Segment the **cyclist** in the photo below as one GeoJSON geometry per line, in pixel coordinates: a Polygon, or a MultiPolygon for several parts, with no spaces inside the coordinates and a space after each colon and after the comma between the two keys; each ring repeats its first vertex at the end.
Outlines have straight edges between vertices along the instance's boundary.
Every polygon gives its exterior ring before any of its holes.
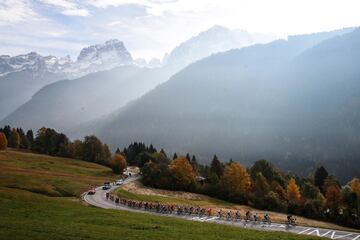
{"type": "Polygon", "coordinates": [[[235,220],[238,221],[236,220],[241,220],[241,216],[239,210],[237,210],[237,212],[235,214],[235,220]]]}
{"type": "Polygon", "coordinates": [[[267,223],[271,224],[271,220],[269,214],[267,213],[265,213],[263,222],[266,223],[267,223]]]}
{"type": "Polygon", "coordinates": [[[249,212],[251,211],[247,211],[246,213],[246,217],[245,220],[248,221],[250,220],[251,213],[249,212]]]}

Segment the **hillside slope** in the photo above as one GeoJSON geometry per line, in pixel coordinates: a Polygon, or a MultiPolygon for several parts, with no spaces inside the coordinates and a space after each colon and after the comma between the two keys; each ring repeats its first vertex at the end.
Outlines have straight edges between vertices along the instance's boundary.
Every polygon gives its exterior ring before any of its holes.
{"type": "Polygon", "coordinates": [[[167,68],[156,69],[141,68],[133,66],[124,66],[107,71],[99,72],[74,80],[64,80],[46,86],[36,93],[30,100],[0,122],[1,125],[9,124],[13,126],[20,126],[27,129],[37,129],[43,126],[54,128],[61,131],[65,131],[82,123],[99,117],[109,113],[142,95],[153,88],[158,84],[167,80],[171,73],[167,68]]]}
{"type": "MultiPolygon", "coordinates": [[[[280,41],[231,51],[213,56],[191,65],[133,104],[93,126],[99,136],[113,147],[122,147],[130,141],[145,141],[172,151],[190,152],[208,159],[215,153],[228,159],[232,158],[246,163],[259,159],[268,159],[285,168],[306,174],[309,169],[303,169],[297,164],[301,161],[314,161],[318,164],[324,162],[333,171],[343,171],[337,175],[344,181],[354,176],[359,176],[359,163],[360,151],[356,146],[360,145],[359,132],[359,81],[360,71],[356,64],[359,60],[360,29],[353,32],[339,36],[324,37],[323,34],[293,37],[286,41],[280,41]]],[[[304,163],[303,167],[310,166],[304,163]]]]}
{"type": "Polygon", "coordinates": [[[84,189],[92,184],[100,184],[105,179],[109,180],[114,177],[107,168],[94,164],[72,159],[50,157],[45,155],[9,151],[0,153],[0,239],[8,239],[10,235],[12,239],[52,239],[56,240],[65,239],[105,239],[109,240],[116,239],[137,239],[142,240],[181,239],[214,240],[220,238],[224,240],[238,238],[251,240],[256,239],[318,239],[313,237],[274,232],[267,232],[244,229],[221,225],[181,220],[167,217],[162,217],[130,212],[96,208],[87,206],[78,199],[69,196],[78,196],[84,189]]]}

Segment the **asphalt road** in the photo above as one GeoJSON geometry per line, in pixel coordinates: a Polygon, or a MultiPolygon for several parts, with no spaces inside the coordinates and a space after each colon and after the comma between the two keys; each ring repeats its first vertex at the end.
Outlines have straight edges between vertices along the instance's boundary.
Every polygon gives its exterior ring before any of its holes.
{"type": "MultiPolygon", "coordinates": [[[[123,205],[117,204],[113,201],[106,199],[106,193],[112,191],[122,186],[114,186],[108,190],[102,190],[102,186],[96,188],[96,193],[93,195],[89,195],[86,193],[84,193],[83,198],[88,204],[98,207],[108,209],[126,210],[127,211],[138,212],[162,216],[168,216],[185,219],[186,220],[202,222],[206,222],[229,225],[236,227],[248,228],[260,230],[289,232],[297,234],[325,237],[332,239],[353,240],[360,240],[360,233],[341,231],[329,229],[303,227],[305,226],[288,227],[284,224],[273,223],[269,225],[270,224],[262,224],[246,223],[243,221],[237,221],[237,222],[221,220],[217,217],[214,216],[210,217],[204,216],[204,217],[176,215],[174,214],[164,214],[137,209],[134,209],[123,205]]],[[[140,177],[130,177],[124,181],[124,184],[137,180],[140,177]]]]}

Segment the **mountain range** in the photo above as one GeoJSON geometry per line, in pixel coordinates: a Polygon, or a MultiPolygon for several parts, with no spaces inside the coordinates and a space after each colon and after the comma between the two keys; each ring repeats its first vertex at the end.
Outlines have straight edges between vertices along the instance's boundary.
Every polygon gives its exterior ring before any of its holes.
{"type": "MultiPolygon", "coordinates": [[[[24,64],[23,71],[5,75],[9,80],[5,81],[0,78],[0,84],[8,95],[14,96],[14,99],[4,98],[0,100],[4,104],[4,108],[0,112],[0,119],[4,118],[2,123],[16,125],[35,129],[42,126],[52,127],[62,131],[84,122],[92,120],[109,113],[144,94],[159,84],[168,80],[171,75],[189,64],[214,53],[240,47],[262,41],[266,41],[266,38],[254,36],[244,31],[232,30],[219,26],[215,26],[201,33],[176,47],[163,62],[154,59],[148,63],[138,59],[134,59],[121,41],[117,40],[110,40],[102,44],[95,45],[82,49],[76,61],[59,59],[50,56],[44,57],[37,55],[39,59],[46,63],[44,72],[55,76],[48,80],[45,76],[43,81],[39,81],[40,78],[35,77],[29,82],[27,72],[29,67],[36,75],[35,64],[24,64]],[[25,81],[31,89],[24,91],[25,81]],[[71,81],[57,81],[60,79],[71,79],[71,81]],[[44,61],[49,58],[52,61],[44,61]],[[17,77],[21,72],[21,77],[17,77]],[[8,87],[12,84],[13,88],[8,87]]],[[[5,65],[1,68],[6,69],[5,65]]]]}
{"type": "Polygon", "coordinates": [[[209,160],[213,154],[248,164],[256,160],[265,158],[286,169],[302,174],[306,174],[315,167],[324,163],[344,181],[354,176],[359,176],[360,140],[360,111],[360,70],[357,64],[360,60],[360,29],[345,29],[338,31],[290,37],[286,40],[281,40],[216,54],[190,65],[136,101],[110,115],[88,125],[82,133],[93,133],[99,136],[113,148],[126,146],[131,141],[142,141],[154,144],[172,152],[197,154],[202,161],[209,160]]]}
{"type": "MultiPolygon", "coordinates": [[[[42,64],[43,73],[53,77],[43,77],[54,81],[36,92],[31,99],[1,121],[0,125],[8,124],[34,129],[45,126],[63,131],[74,138],[94,133],[114,149],[124,147],[132,141],[143,141],[163,148],[170,152],[196,154],[201,161],[208,161],[214,153],[224,158],[236,160],[248,164],[259,159],[267,159],[283,168],[303,175],[323,163],[344,182],[353,176],[359,176],[360,114],[357,110],[360,106],[360,71],[357,65],[360,59],[360,30],[354,28],[304,35],[290,36],[286,39],[259,44],[260,40],[242,31],[229,31],[224,28],[216,26],[177,46],[161,63],[157,62],[155,68],[143,67],[144,62],[133,59],[120,41],[114,40],[104,43],[115,47],[93,46],[83,50],[76,61],[69,65],[80,64],[84,68],[78,67],[72,69],[92,69],[104,63],[104,67],[71,80],[58,80],[59,73],[42,64]]],[[[2,78],[27,71],[35,74],[34,68],[5,74],[2,78]]],[[[60,71],[66,76],[74,71],[60,71]]]]}

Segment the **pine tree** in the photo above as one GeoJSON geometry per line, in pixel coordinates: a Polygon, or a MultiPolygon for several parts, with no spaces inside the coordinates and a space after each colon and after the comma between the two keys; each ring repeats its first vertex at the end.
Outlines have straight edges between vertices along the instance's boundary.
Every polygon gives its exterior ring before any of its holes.
{"type": "Polygon", "coordinates": [[[210,172],[215,174],[220,178],[223,174],[224,169],[222,164],[221,163],[218,159],[216,155],[215,154],[211,163],[210,170],[210,172]]]}
{"type": "Polygon", "coordinates": [[[322,166],[318,168],[317,168],[315,172],[314,178],[314,182],[315,186],[317,186],[323,193],[324,191],[324,186],[325,180],[328,176],[328,173],[326,169],[322,166]]]}
{"type": "Polygon", "coordinates": [[[3,132],[8,140],[9,140],[11,133],[12,130],[10,126],[8,125],[6,125],[3,130],[3,132]]]}
{"type": "Polygon", "coordinates": [[[188,152],[186,155],[186,158],[190,164],[191,161],[190,154],[188,152]]]}
{"type": "Polygon", "coordinates": [[[173,156],[173,160],[178,158],[177,153],[176,155],[176,151],[173,156]]]}
{"type": "Polygon", "coordinates": [[[197,173],[199,172],[199,165],[196,159],[195,155],[193,155],[191,162],[191,164],[196,174],[197,173]]]}
{"type": "Polygon", "coordinates": [[[28,130],[26,134],[26,136],[30,144],[31,145],[32,145],[34,141],[34,137],[33,132],[32,130],[28,130]]]}
{"type": "Polygon", "coordinates": [[[164,155],[166,158],[167,156],[163,148],[160,150],[160,153],[164,155]]]}
{"type": "Polygon", "coordinates": [[[120,154],[121,152],[119,148],[117,148],[115,152],[116,154],[120,154]]]}

